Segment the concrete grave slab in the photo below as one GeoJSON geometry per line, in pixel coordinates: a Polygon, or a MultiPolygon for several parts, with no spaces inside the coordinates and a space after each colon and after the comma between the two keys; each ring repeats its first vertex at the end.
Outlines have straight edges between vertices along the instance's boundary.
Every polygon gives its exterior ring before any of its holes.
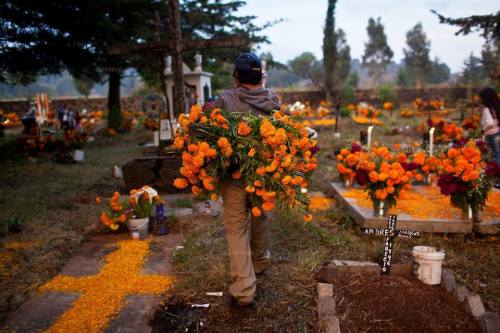
{"type": "MultiPolygon", "coordinates": [[[[431,218],[427,220],[405,214],[398,214],[398,229],[413,230],[422,232],[443,233],[471,233],[473,229],[472,223],[459,218],[455,219],[447,219],[431,218]]],[[[346,207],[357,224],[362,227],[373,228],[385,228],[387,224],[387,218],[373,217],[373,209],[362,207],[357,204],[355,199],[343,197],[343,194],[346,190],[341,183],[331,183],[331,195],[338,199],[346,207]]]]}
{"type": "Polygon", "coordinates": [[[58,318],[64,311],[68,309],[75,300],[79,297],[78,293],[49,292],[49,293],[37,294],[25,303],[7,318],[2,327],[2,331],[8,332],[27,333],[31,333],[42,332],[48,328],[56,318],[58,318]]]}

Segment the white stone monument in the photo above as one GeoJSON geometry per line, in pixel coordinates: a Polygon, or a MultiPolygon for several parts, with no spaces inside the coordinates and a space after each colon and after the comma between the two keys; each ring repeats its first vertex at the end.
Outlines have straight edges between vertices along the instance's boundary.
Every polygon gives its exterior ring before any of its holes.
{"type": "MultiPolygon", "coordinates": [[[[212,97],[211,78],[214,74],[203,71],[202,64],[202,55],[198,53],[194,56],[195,60],[195,68],[193,72],[186,64],[183,64],[183,72],[185,83],[185,87],[187,102],[187,108],[186,113],[194,103],[202,103],[212,97]]],[[[172,60],[169,55],[166,60],[166,66],[165,71],[167,95],[168,99],[170,118],[174,120],[173,99],[173,85],[172,60]]]]}

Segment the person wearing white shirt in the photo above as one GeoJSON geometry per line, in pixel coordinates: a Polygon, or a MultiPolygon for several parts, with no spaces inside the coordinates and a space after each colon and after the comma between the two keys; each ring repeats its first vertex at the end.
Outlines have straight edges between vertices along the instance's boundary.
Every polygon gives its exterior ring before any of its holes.
{"type": "Polygon", "coordinates": [[[478,93],[485,107],[482,112],[481,121],[481,125],[485,139],[489,146],[492,152],[492,158],[500,167],[500,130],[499,126],[500,110],[500,99],[494,89],[489,87],[483,89],[478,93]]]}

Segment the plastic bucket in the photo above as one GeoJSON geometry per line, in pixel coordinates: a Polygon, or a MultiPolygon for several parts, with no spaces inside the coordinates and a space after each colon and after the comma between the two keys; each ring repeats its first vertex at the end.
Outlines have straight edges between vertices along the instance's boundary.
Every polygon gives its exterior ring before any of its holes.
{"type": "Polygon", "coordinates": [[[74,160],[78,162],[84,162],[85,160],[85,154],[84,150],[78,149],[77,148],[74,152],[74,160]]]}
{"type": "Polygon", "coordinates": [[[414,246],[412,252],[415,260],[416,266],[415,272],[418,279],[427,284],[432,285],[436,285],[441,283],[441,278],[442,264],[446,254],[442,251],[437,251],[435,247],[423,246],[414,246]]]}
{"type": "Polygon", "coordinates": [[[139,234],[139,238],[142,239],[146,239],[148,235],[149,222],[149,218],[142,218],[140,219],[130,219],[128,222],[128,227],[131,233],[136,232],[140,233],[139,234]]]}

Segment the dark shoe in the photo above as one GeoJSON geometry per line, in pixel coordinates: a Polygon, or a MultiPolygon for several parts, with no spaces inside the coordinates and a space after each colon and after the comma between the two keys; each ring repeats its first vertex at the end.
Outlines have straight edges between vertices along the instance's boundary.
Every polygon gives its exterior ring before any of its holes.
{"type": "Polygon", "coordinates": [[[251,302],[246,303],[242,303],[237,300],[232,296],[230,298],[230,306],[233,307],[238,308],[242,308],[255,309],[257,304],[256,303],[253,299],[251,302]]]}

